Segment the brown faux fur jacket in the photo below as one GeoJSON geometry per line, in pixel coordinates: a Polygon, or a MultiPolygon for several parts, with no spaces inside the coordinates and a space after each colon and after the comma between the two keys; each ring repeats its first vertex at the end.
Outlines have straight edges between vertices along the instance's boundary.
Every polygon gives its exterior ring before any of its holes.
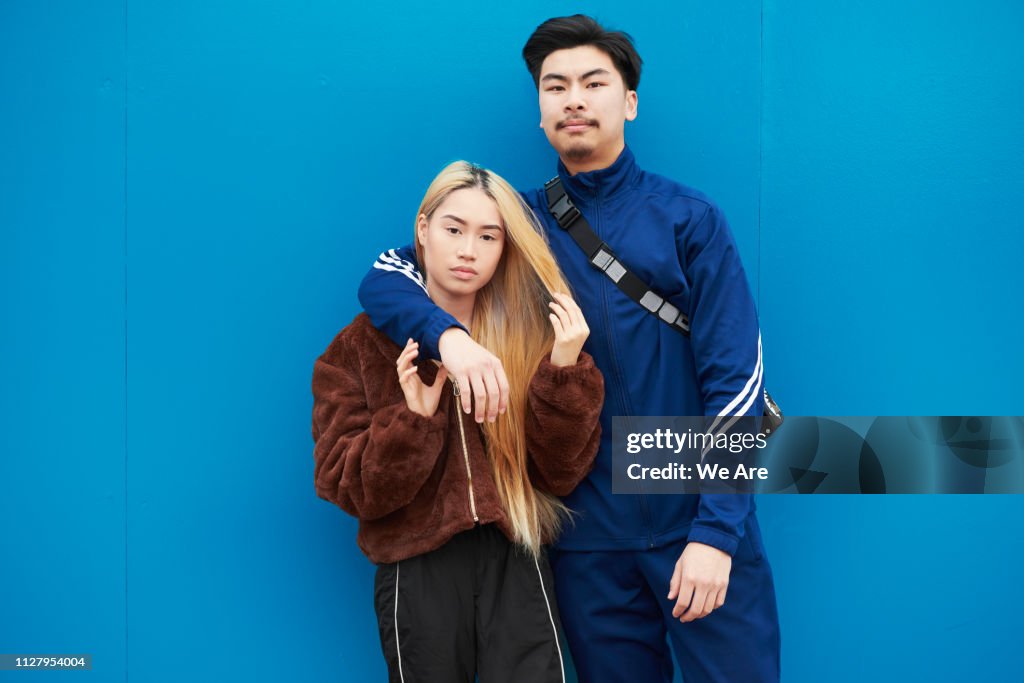
{"type": "MultiPolygon", "coordinates": [[[[480,430],[472,417],[457,409],[450,378],[435,416],[428,419],[409,410],[395,368],[401,349],[373,326],[364,312],[339,333],[315,365],[312,384],[313,398],[314,473],[316,493],[359,519],[357,543],[374,563],[394,562],[437,549],[458,532],[474,527],[474,511],[479,524],[495,523],[510,540],[514,538],[495,485],[480,430]],[[468,457],[464,455],[459,419],[462,423],[468,457]]],[[[598,420],[603,400],[603,378],[590,356],[582,352],[576,365],[559,369],[545,357],[529,386],[525,422],[529,477],[534,487],[558,496],[568,495],[592,468],[601,435],[598,420]]],[[[432,385],[438,369],[433,362],[419,362],[419,377],[432,385]]]]}

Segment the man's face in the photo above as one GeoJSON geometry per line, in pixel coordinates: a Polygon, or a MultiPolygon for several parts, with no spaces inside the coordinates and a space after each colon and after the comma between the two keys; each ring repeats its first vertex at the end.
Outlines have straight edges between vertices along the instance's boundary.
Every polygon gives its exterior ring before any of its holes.
{"type": "Polygon", "coordinates": [[[592,45],[554,51],[542,63],[539,84],[539,101],[541,124],[549,141],[572,173],[603,168],[611,165],[624,147],[624,122],[635,119],[637,114],[637,93],[627,89],[622,77],[607,54],[592,45]]]}

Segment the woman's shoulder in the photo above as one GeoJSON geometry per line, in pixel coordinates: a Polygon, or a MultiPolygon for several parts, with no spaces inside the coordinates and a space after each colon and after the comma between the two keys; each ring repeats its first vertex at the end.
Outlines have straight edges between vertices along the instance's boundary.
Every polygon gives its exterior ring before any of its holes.
{"type": "Polygon", "coordinates": [[[360,358],[364,359],[378,357],[388,358],[397,357],[401,350],[386,335],[374,326],[365,312],[361,312],[345,327],[339,331],[320,359],[334,365],[339,365],[354,358],[360,358]]]}

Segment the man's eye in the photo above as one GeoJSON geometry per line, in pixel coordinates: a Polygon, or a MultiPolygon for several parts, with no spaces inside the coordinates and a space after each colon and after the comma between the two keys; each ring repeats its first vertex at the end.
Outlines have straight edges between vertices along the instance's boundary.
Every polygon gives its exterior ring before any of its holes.
{"type": "Polygon", "coordinates": [[[599,82],[592,82],[587,85],[587,87],[596,87],[603,86],[606,84],[599,82]]]}
{"type": "Polygon", "coordinates": [[[561,86],[552,86],[548,88],[547,89],[548,92],[558,92],[563,90],[565,89],[561,86]]]}

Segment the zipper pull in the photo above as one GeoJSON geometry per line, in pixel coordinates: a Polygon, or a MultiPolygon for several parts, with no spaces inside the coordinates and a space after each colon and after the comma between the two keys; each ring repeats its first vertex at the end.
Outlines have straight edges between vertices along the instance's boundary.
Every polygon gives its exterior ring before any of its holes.
{"type": "Polygon", "coordinates": [[[459,386],[457,380],[453,377],[449,377],[452,383],[453,387],[454,397],[458,397],[461,395],[459,386]]]}

